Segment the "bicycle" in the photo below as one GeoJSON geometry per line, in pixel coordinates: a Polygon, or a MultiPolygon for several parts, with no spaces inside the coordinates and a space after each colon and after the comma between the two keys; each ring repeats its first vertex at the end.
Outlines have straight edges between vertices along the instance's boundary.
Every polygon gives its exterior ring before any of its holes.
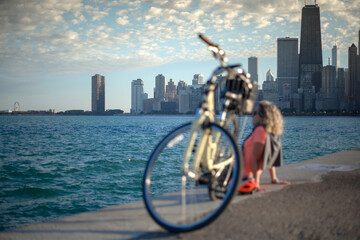
{"type": "Polygon", "coordinates": [[[205,226],[217,218],[230,202],[237,189],[238,182],[241,177],[243,161],[241,151],[238,147],[235,139],[238,133],[238,122],[237,115],[251,112],[257,88],[251,82],[248,74],[242,69],[240,64],[232,65],[226,65],[225,51],[201,34],[198,36],[207,44],[209,49],[220,63],[207,82],[203,101],[197,111],[195,120],[178,127],[163,138],[153,151],[146,166],[143,179],[143,197],[146,208],[150,215],[159,225],[172,232],[185,232],[194,230],[205,226]],[[218,118],[215,112],[215,92],[217,87],[224,88],[222,96],[223,100],[222,112],[218,118]],[[218,77],[225,72],[226,76],[218,77]]]}

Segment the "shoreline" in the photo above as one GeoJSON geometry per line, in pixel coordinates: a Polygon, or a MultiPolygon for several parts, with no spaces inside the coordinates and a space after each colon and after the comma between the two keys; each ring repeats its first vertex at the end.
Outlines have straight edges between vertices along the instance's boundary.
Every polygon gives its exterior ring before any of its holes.
{"type": "MultiPolygon", "coordinates": [[[[143,117],[150,116],[189,116],[187,117],[195,116],[195,113],[184,114],[178,113],[163,113],[141,114],[120,113],[112,114],[113,113],[105,114],[95,114],[90,112],[78,113],[74,114],[69,112],[69,114],[60,112],[61,113],[39,112],[13,112],[9,113],[5,112],[0,112],[0,116],[120,116],[118,117],[125,116],[143,117]]],[[[299,113],[293,112],[290,113],[286,112],[282,112],[283,117],[360,117],[360,112],[331,112],[327,113],[319,112],[299,113]]],[[[251,114],[246,116],[251,117],[251,114]]],[[[244,116],[246,115],[241,115],[244,116]]]]}

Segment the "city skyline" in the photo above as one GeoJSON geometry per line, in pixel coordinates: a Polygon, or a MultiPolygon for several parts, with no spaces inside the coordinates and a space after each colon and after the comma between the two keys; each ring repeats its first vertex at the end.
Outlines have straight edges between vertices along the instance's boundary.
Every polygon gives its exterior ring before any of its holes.
{"type": "MultiPolygon", "coordinates": [[[[55,109],[61,111],[72,109],[91,110],[91,85],[87,79],[97,73],[106,76],[106,109],[122,109],[129,113],[131,106],[131,81],[140,78],[144,81],[145,90],[152,98],[154,76],[161,73],[175,82],[181,80],[190,85],[194,74],[203,73],[205,81],[216,64],[202,42],[197,39],[197,33],[202,32],[225,49],[231,63],[242,63],[247,71],[247,59],[253,55],[259,58],[259,84],[263,83],[270,64],[272,72],[277,73],[276,46],[277,38],[291,37],[300,39],[300,26],[301,10],[305,1],[260,1],[208,1],[147,1],[143,3],[136,1],[59,1],[54,3],[44,0],[41,4],[30,0],[21,4],[11,1],[0,2],[0,18],[2,22],[0,38],[0,70],[0,110],[12,109],[14,102],[20,102],[22,110],[32,110],[55,109]]],[[[323,62],[326,64],[335,41],[339,51],[340,67],[348,67],[347,49],[353,44],[358,45],[357,33],[360,26],[360,1],[317,1],[320,7],[323,56],[323,62]]]]}

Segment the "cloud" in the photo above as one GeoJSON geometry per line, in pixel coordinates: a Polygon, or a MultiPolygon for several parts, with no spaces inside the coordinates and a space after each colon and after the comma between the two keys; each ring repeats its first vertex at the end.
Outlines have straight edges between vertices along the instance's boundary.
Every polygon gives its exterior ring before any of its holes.
{"type": "Polygon", "coordinates": [[[174,7],[177,9],[187,9],[187,8],[191,3],[193,1],[189,0],[182,0],[178,1],[171,1],[174,3],[174,7]]]}
{"type": "Polygon", "coordinates": [[[116,23],[117,23],[121,25],[128,25],[129,23],[128,16],[122,16],[124,17],[119,17],[116,19],[116,23]]]}
{"type": "Polygon", "coordinates": [[[272,38],[270,35],[266,34],[265,36],[264,34],[264,39],[268,40],[272,38]]]}
{"type": "MultiPolygon", "coordinates": [[[[22,1],[21,0],[0,1],[0,70],[6,73],[26,75],[25,72],[43,72],[61,74],[67,72],[84,72],[94,68],[112,70],[158,65],[167,62],[194,59],[203,59],[210,56],[196,36],[197,32],[203,32],[213,37],[215,41],[225,45],[223,49],[229,49],[233,56],[240,55],[272,54],[276,55],[275,47],[271,44],[274,34],[299,35],[302,1],[294,0],[276,0],[272,1],[258,0],[249,1],[245,0],[230,1],[226,0],[170,1],[159,0],[129,1],[125,0],[84,2],[80,0],[43,0],[41,4],[34,0],[22,1]]],[[[331,30],[332,34],[326,33],[326,43],[330,43],[336,34],[344,40],[359,24],[360,0],[336,0],[332,1],[318,0],[322,16],[322,31],[326,32],[331,30]],[[332,18],[340,19],[336,26],[332,18]]]]}
{"type": "Polygon", "coordinates": [[[281,22],[285,20],[281,17],[275,17],[275,22],[281,22]]]}
{"type": "Polygon", "coordinates": [[[105,5],[112,7],[117,6],[123,6],[138,7],[140,6],[142,1],[140,0],[131,0],[133,1],[125,0],[112,0],[114,1],[105,2],[105,5]]]}
{"type": "Polygon", "coordinates": [[[109,9],[101,10],[100,10],[97,8],[93,7],[89,5],[87,5],[86,4],[85,9],[87,13],[87,14],[91,16],[91,20],[94,21],[99,21],[101,20],[109,14],[109,9]]]}
{"type": "Polygon", "coordinates": [[[54,2],[50,0],[45,0],[40,2],[33,0],[24,1],[16,0],[11,1],[0,1],[0,20],[2,27],[2,32],[8,33],[21,33],[29,31],[34,31],[40,26],[47,26],[53,24],[62,24],[66,23],[63,16],[65,13],[74,12],[83,7],[83,6],[80,0],[66,0],[59,2],[54,2]]]}
{"type": "Polygon", "coordinates": [[[160,16],[161,12],[162,14],[162,9],[160,8],[155,7],[151,7],[148,11],[146,15],[145,14],[145,18],[146,20],[150,20],[151,18],[160,16]]]}

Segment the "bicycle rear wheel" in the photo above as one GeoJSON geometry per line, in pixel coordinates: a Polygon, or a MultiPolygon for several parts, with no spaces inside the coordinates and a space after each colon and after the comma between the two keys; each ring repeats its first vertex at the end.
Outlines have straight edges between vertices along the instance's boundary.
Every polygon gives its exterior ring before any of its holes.
{"type": "MultiPolygon", "coordinates": [[[[222,135],[218,146],[226,148],[226,154],[233,159],[231,170],[232,180],[228,185],[227,190],[222,199],[212,200],[209,195],[208,189],[212,179],[210,172],[194,173],[197,174],[203,174],[201,178],[190,176],[192,174],[184,174],[183,167],[183,161],[184,153],[187,147],[191,130],[191,123],[187,123],[170,132],[157,146],[151,155],[146,167],[143,179],[143,198],[147,209],[152,218],[160,225],[166,229],[173,232],[182,232],[191,231],[202,227],[208,224],[216,218],[226,207],[229,203],[236,189],[242,164],[240,161],[238,148],[231,135],[219,125],[212,123],[205,127],[211,129],[211,138],[218,134],[222,135]]],[[[198,142],[201,131],[199,131],[192,154],[190,161],[190,168],[196,149],[196,142],[198,142]]]]}

